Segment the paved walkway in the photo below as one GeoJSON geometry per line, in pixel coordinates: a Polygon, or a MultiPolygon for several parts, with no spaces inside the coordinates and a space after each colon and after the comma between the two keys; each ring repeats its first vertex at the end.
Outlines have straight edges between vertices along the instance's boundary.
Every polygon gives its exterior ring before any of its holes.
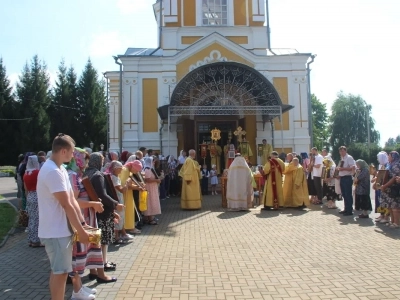
{"type": "MultiPolygon", "coordinates": [[[[162,202],[163,213],[160,217],[160,225],[145,227],[142,234],[131,244],[111,249],[110,259],[118,264],[117,271],[110,273],[118,277],[117,283],[110,285],[98,285],[98,299],[293,299],[400,299],[399,246],[400,230],[390,229],[383,226],[376,226],[372,220],[340,216],[337,211],[315,206],[305,211],[290,209],[278,212],[253,210],[246,212],[228,212],[220,207],[220,196],[209,196],[204,198],[202,211],[181,211],[178,198],[168,199],[162,202]]],[[[0,299],[48,299],[47,283],[48,277],[48,264],[44,249],[40,248],[32,249],[27,246],[24,232],[14,235],[0,251],[2,270],[0,274],[0,299]]],[[[95,286],[96,282],[85,279],[85,284],[95,286]]],[[[71,295],[70,286],[67,295],[71,295]]]]}

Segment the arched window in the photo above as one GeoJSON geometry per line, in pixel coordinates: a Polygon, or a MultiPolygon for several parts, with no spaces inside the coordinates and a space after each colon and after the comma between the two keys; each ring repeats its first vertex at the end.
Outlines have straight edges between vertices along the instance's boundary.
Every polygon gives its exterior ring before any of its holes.
{"type": "Polygon", "coordinates": [[[228,26],[228,15],[227,0],[202,0],[202,26],[228,26]]]}

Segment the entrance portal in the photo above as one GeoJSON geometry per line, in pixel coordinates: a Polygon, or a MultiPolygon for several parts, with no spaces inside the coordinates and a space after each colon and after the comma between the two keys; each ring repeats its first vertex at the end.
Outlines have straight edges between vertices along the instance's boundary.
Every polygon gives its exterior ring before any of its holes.
{"type": "Polygon", "coordinates": [[[219,173],[222,173],[223,169],[226,168],[225,163],[225,159],[224,146],[227,145],[229,134],[231,137],[231,143],[236,144],[236,138],[233,133],[238,126],[238,121],[227,120],[227,121],[195,121],[196,131],[196,147],[198,155],[197,158],[200,164],[207,164],[208,169],[211,170],[211,160],[210,151],[207,151],[207,156],[205,160],[200,156],[201,151],[200,144],[206,144],[210,145],[212,143],[211,136],[211,130],[215,129],[219,129],[221,132],[221,139],[216,143],[221,147],[222,151],[221,155],[218,159],[220,160],[220,168],[219,173]]]}

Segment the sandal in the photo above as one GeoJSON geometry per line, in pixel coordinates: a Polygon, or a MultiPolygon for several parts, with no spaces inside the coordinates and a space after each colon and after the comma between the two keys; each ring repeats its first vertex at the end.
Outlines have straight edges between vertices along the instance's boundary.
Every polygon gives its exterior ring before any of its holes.
{"type": "Polygon", "coordinates": [[[104,264],[104,271],[115,271],[116,269],[116,265],[108,262],[104,264]]]}
{"type": "Polygon", "coordinates": [[[35,243],[31,243],[30,246],[30,247],[35,248],[40,247],[44,247],[44,245],[43,245],[39,242],[35,243]]]}
{"type": "Polygon", "coordinates": [[[395,223],[392,223],[389,227],[389,228],[393,228],[396,229],[400,227],[400,226],[395,223]]]}
{"type": "Polygon", "coordinates": [[[129,243],[129,240],[125,240],[121,238],[121,239],[116,240],[113,244],[125,244],[129,243]]]}
{"type": "Polygon", "coordinates": [[[157,221],[153,220],[148,223],[150,225],[158,225],[157,221]]]}

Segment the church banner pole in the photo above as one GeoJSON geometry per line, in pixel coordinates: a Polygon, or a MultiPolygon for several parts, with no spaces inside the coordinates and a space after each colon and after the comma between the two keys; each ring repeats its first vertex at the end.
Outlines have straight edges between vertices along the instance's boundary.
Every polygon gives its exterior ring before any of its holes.
{"type": "Polygon", "coordinates": [[[281,106],[279,107],[280,111],[280,115],[279,119],[280,123],[281,135],[281,149],[282,153],[284,151],[283,144],[283,132],[282,117],[282,108],[281,106]]]}
{"type": "Polygon", "coordinates": [[[171,126],[170,119],[171,121],[170,112],[170,106],[168,106],[168,151],[167,155],[171,155],[170,148],[170,132],[171,126]]]}

